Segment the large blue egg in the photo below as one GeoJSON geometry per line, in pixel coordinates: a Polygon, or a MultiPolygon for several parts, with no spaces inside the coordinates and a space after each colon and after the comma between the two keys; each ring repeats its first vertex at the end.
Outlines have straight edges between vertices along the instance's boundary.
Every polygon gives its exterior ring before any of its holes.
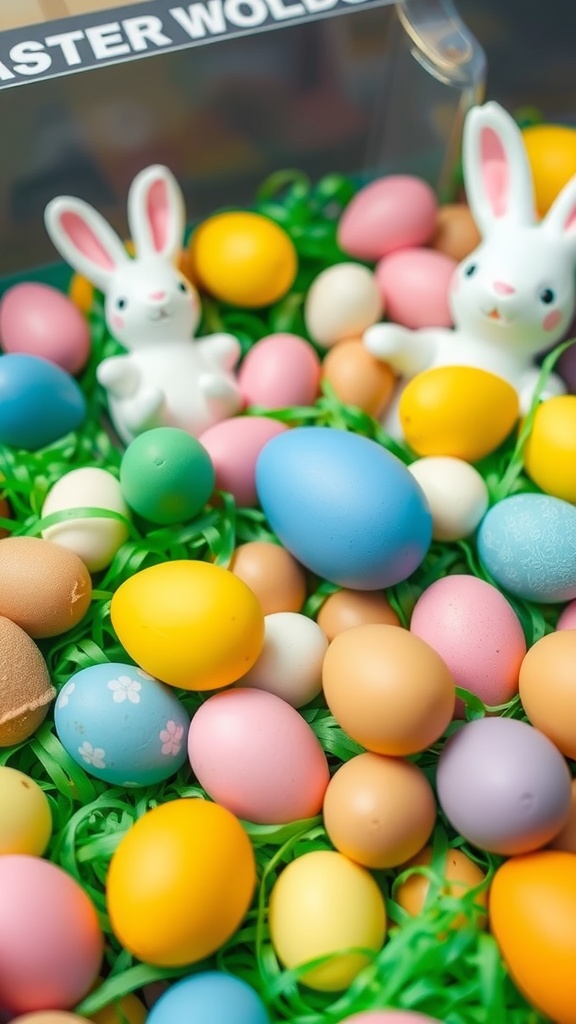
{"type": "Polygon", "coordinates": [[[258,994],[244,981],[231,975],[217,971],[207,971],[190,976],[176,982],[154,1004],[148,1016],[148,1024],[191,1024],[196,1021],[200,1024],[269,1024],[269,1017],[264,1005],[258,994]]]}
{"type": "Polygon", "coordinates": [[[402,462],[376,442],[347,431],[325,427],[302,427],[292,429],[270,440],[262,450],[256,465],[256,484],[259,501],[271,527],[287,550],[304,566],[319,576],[342,587],[364,590],[386,588],[406,579],[419,567],[427,552],[432,538],[432,518],[423,492],[402,462]]]}
{"type": "Polygon", "coordinates": [[[141,786],[159,783],[175,774],[187,758],[187,738],[190,722],[188,714],[176,695],[170,688],[136,667],[122,663],[109,663],[90,666],[75,673],[59,692],[54,711],[56,733],[67,753],[90,774],[108,783],[123,786],[141,786]]]}
{"type": "Polygon", "coordinates": [[[477,548],[481,562],[497,584],[512,595],[539,603],[565,602],[576,598],[576,508],[571,504],[558,498],[538,493],[526,493],[508,497],[492,507],[481,522],[477,536],[477,548]]]}
{"type": "Polygon", "coordinates": [[[82,390],[72,376],[55,364],[40,357],[26,354],[11,353],[0,356],[0,444],[31,451],[36,451],[56,441],[80,427],[86,417],[86,403],[82,390]]]}

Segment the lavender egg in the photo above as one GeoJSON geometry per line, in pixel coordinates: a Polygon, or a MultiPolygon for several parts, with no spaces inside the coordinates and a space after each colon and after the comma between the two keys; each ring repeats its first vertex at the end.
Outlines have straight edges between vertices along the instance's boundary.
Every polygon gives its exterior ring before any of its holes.
{"type": "Polygon", "coordinates": [[[466,724],[447,742],[440,756],[437,771],[437,791],[441,807],[452,826],[467,840],[484,851],[507,856],[525,853],[541,848],[557,835],[567,820],[571,804],[571,777],[565,760],[552,742],[539,731],[523,721],[507,718],[483,718],[466,724]]]}

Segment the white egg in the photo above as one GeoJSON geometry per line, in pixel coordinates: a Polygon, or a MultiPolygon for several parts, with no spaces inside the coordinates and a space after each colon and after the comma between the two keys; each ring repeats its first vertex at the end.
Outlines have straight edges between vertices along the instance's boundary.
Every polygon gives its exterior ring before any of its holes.
{"type": "Polygon", "coordinates": [[[304,309],[304,318],[310,337],[319,345],[328,348],[340,341],[361,336],[366,329],[380,320],[383,313],[383,303],[375,276],[371,270],[359,264],[349,262],[334,265],[324,270],[315,278],[308,292],[304,309]]]}
{"type": "Polygon", "coordinates": [[[306,705],[321,692],[321,678],[323,661],[328,647],[328,639],[316,622],[304,615],[296,612],[276,612],[265,616],[265,639],[260,657],[249,672],[239,681],[239,685],[265,690],[279,697],[296,708],[306,705]]]}
{"type": "Polygon", "coordinates": [[[489,503],[489,494],[485,483],[479,472],[468,463],[458,458],[450,457],[431,456],[418,459],[408,467],[424,492],[429,505],[433,520],[433,539],[440,541],[452,541],[466,538],[472,534],[485,514],[489,503]]]}
{"type": "MultiPolygon", "coordinates": [[[[85,564],[90,572],[97,572],[107,567],[128,535],[128,524],[114,518],[97,517],[68,519],[42,530],[42,537],[74,552],[85,564]]],[[[119,513],[128,521],[130,514],[121,492],[119,481],[108,470],[92,467],[83,467],[72,471],[61,477],[48,493],[42,509],[42,518],[58,512],[82,508],[96,508],[119,513]]]]}

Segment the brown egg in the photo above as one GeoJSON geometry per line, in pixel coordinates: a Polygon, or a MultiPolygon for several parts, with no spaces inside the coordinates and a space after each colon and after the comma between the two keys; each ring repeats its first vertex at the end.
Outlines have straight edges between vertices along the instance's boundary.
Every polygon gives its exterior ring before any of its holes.
{"type": "Polygon", "coordinates": [[[0,540],[0,614],[9,618],[34,638],[45,638],[60,635],[75,626],[85,615],[90,604],[92,591],[91,577],[85,565],[75,553],[47,540],[30,537],[8,537],[0,540]]]}
{"type": "Polygon", "coordinates": [[[359,625],[379,623],[400,626],[400,621],[395,611],[391,608],[387,599],[383,593],[375,591],[366,592],[341,589],[328,596],[317,615],[316,620],[330,642],[337,635],[345,630],[359,625]]]}
{"type": "Polygon", "coordinates": [[[278,544],[262,541],[252,541],[239,546],[234,552],[229,569],[247,584],[260,601],[264,615],[285,611],[299,612],[306,598],[306,578],[304,570],[291,554],[278,544]]]}
{"type": "Polygon", "coordinates": [[[0,747],[7,747],[22,742],[35,732],[47,715],[49,705],[55,695],[45,661],[39,649],[26,632],[10,620],[0,616],[0,747]]]}
{"type": "Polygon", "coordinates": [[[576,662],[576,629],[558,631],[545,635],[529,649],[522,662],[519,675],[519,691],[522,704],[531,724],[545,734],[566,757],[576,760],[576,684],[574,676],[574,666],[576,662]]]}
{"type": "MultiPolygon", "coordinates": [[[[4,497],[0,496],[0,517],[5,519],[12,518],[11,510],[7,500],[4,497]]],[[[0,539],[9,535],[9,531],[7,529],[0,527],[0,539]]]]}
{"type": "Polygon", "coordinates": [[[436,231],[430,243],[432,248],[449,256],[459,262],[467,257],[481,242],[480,234],[469,208],[466,203],[457,203],[441,206],[438,211],[436,231]]]}
{"type": "Polygon", "coordinates": [[[395,388],[396,378],[392,368],[369,353],[360,339],[350,339],[339,342],[329,350],[322,363],[321,379],[327,381],[332,387],[337,397],[342,403],[355,406],[372,416],[378,418],[383,414],[390,402],[395,388]]]}
{"type": "Polygon", "coordinates": [[[570,852],[576,853],[576,778],[572,782],[572,793],[571,806],[568,819],[560,833],[554,839],[549,845],[550,848],[570,852]]]}
{"type": "MultiPolygon", "coordinates": [[[[442,887],[441,894],[456,898],[460,898],[483,883],[485,877],[484,873],[471,859],[458,849],[449,849],[446,853],[441,872],[446,884],[442,887]]],[[[418,916],[424,908],[430,886],[430,880],[426,875],[415,873],[397,887],[394,898],[398,904],[412,916],[418,916]]],[[[432,865],[432,847],[426,847],[400,867],[401,872],[411,867],[432,865]]],[[[466,915],[462,914],[455,917],[452,927],[458,928],[471,924],[466,915]]],[[[474,902],[486,909],[487,903],[487,889],[477,893],[474,902]]],[[[478,926],[485,927],[487,918],[480,914],[477,919],[478,926]]]]}
{"type": "Polygon", "coordinates": [[[327,788],[323,808],[324,824],[330,840],[340,853],[368,868],[383,869],[397,866],[420,850],[430,837],[436,821],[436,807],[432,789],[424,774],[415,764],[400,758],[385,757],[371,753],[365,753],[352,758],[336,771],[327,788]]]}
{"type": "Polygon", "coordinates": [[[438,740],[452,719],[455,705],[455,684],[446,664],[428,644],[407,630],[384,624],[365,624],[343,631],[332,641],[324,658],[322,678],[325,698],[333,716],[346,733],[369,751],[392,756],[405,756],[422,751],[438,740]]]}

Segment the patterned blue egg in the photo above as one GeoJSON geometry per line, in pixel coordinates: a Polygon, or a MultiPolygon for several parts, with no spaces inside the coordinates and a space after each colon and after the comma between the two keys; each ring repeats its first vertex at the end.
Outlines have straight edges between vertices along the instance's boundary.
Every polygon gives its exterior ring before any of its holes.
{"type": "Polygon", "coordinates": [[[558,498],[538,493],[526,493],[512,496],[501,501],[489,510],[480,525],[477,536],[478,553],[482,564],[497,584],[512,595],[539,603],[565,602],[576,598],[576,508],[571,504],[558,498]]]}
{"type": "Polygon", "coordinates": [[[188,714],[173,690],[134,666],[121,663],[109,663],[90,666],[74,674],[61,690],[56,701],[54,711],[56,732],[67,753],[90,774],[108,783],[124,786],[141,786],[159,783],[176,773],[185,761],[187,754],[187,738],[190,721],[188,714]]]}
{"type": "Polygon", "coordinates": [[[86,403],[82,390],[72,376],[55,364],[40,357],[27,354],[12,353],[0,355],[0,443],[16,448],[34,451],[53,443],[79,427],[84,421],[86,414],[86,403]]]}
{"type": "Polygon", "coordinates": [[[287,550],[303,565],[316,574],[343,587],[365,590],[385,588],[408,578],[423,561],[431,542],[432,518],[424,493],[403,463],[375,441],[347,431],[326,427],[300,427],[273,437],[262,449],[256,465],[256,485],[260,503],[271,527],[287,550]]]}

